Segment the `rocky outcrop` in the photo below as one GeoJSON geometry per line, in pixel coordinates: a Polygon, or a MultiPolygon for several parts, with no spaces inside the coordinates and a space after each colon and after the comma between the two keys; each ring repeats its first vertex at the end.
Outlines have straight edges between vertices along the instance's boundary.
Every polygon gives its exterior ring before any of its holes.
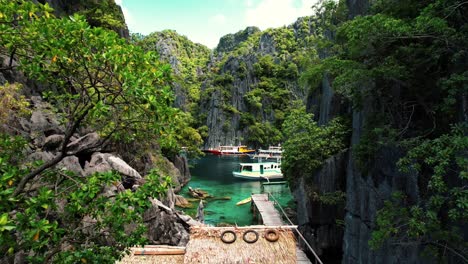
{"type": "Polygon", "coordinates": [[[185,246],[187,243],[189,238],[189,234],[185,226],[189,225],[179,217],[178,217],[176,213],[168,208],[163,206],[159,206],[156,202],[153,201],[153,207],[146,211],[143,219],[147,226],[149,230],[147,235],[149,240],[149,244],[157,244],[174,245],[185,246]]]}
{"type": "Polygon", "coordinates": [[[228,52],[233,50],[237,47],[243,42],[247,40],[249,36],[254,34],[261,31],[260,30],[260,29],[256,27],[247,27],[247,28],[234,34],[229,34],[224,36],[220,39],[219,43],[216,48],[215,51],[219,53],[228,52]]]}
{"type": "Polygon", "coordinates": [[[190,181],[191,177],[188,161],[186,157],[177,155],[172,159],[172,163],[173,163],[175,168],[180,172],[180,176],[178,176],[178,180],[182,187],[183,186],[185,185],[190,181]]]}
{"type": "MultiPolygon", "coordinates": [[[[242,140],[246,136],[247,128],[240,128],[240,115],[236,114],[225,112],[223,108],[224,104],[223,93],[221,90],[214,90],[208,100],[203,102],[200,107],[202,113],[207,113],[205,123],[209,130],[209,135],[204,142],[204,148],[208,149],[222,145],[238,145],[243,143],[242,140]],[[225,124],[229,124],[229,129],[222,129],[225,124]]],[[[243,96],[251,90],[252,85],[258,83],[258,79],[253,75],[253,64],[257,62],[257,58],[254,54],[238,57],[232,57],[226,62],[221,70],[223,74],[231,74],[235,77],[242,61],[246,66],[247,72],[244,78],[235,78],[228,92],[231,98],[228,103],[240,112],[248,113],[249,110],[243,96]]],[[[206,83],[201,88],[202,92],[210,88],[210,84],[206,83]]]]}
{"type": "Polygon", "coordinates": [[[180,35],[175,30],[165,30],[161,32],[154,32],[143,38],[138,44],[148,51],[155,51],[160,55],[160,59],[166,63],[170,63],[174,77],[174,81],[171,85],[175,95],[175,99],[174,106],[186,111],[190,109],[189,104],[193,102],[194,98],[192,90],[196,87],[197,89],[206,70],[206,62],[211,52],[208,48],[203,45],[190,41],[187,37],[180,35]]]}
{"type": "Polygon", "coordinates": [[[376,154],[374,166],[369,173],[363,174],[356,166],[356,164],[352,158],[349,158],[347,172],[347,193],[345,223],[345,230],[343,242],[343,263],[432,263],[427,259],[422,258],[421,249],[419,245],[415,244],[409,245],[385,244],[381,249],[374,251],[369,248],[369,241],[371,237],[371,233],[375,225],[375,219],[377,211],[383,206],[383,201],[389,199],[392,193],[396,191],[401,191],[409,195],[408,199],[417,203],[419,198],[418,179],[418,174],[403,174],[399,172],[395,165],[398,160],[403,154],[398,149],[389,147],[381,150],[376,154]]]}
{"type": "Polygon", "coordinates": [[[78,157],[74,156],[68,156],[70,157],[66,157],[58,164],[56,166],[58,169],[67,170],[72,172],[79,176],[85,176],[86,174],[81,165],[78,157]]]}
{"type": "MultiPolygon", "coordinates": [[[[102,142],[98,134],[94,132],[83,134],[76,133],[67,145],[67,155],[55,167],[58,172],[71,175],[65,171],[73,172],[75,177],[87,177],[95,173],[113,171],[121,175],[121,180],[109,186],[103,186],[102,195],[111,199],[120,192],[127,189],[134,190],[144,183],[144,177],[115,152],[107,152],[102,146],[102,142]]],[[[65,136],[63,127],[59,122],[50,105],[38,96],[31,97],[32,116],[19,118],[15,130],[31,142],[26,150],[26,161],[31,163],[39,161],[47,162],[60,155],[65,136]]],[[[188,216],[180,217],[176,211],[163,209],[165,205],[155,205],[145,213],[145,222],[148,226],[150,231],[147,235],[152,243],[176,245],[185,245],[188,239],[187,222],[194,224],[200,224],[195,222],[188,216]]],[[[174,156],[174,164],[157,154],[160,159],[164,160],[164,168],[171,168],[163,170],[161,175],[170,176],[177,182],[187,183],[190,177],[187,161],[184,157],[174,156]]],[[[68,201],[57,201],[59,209],[63,211],[68,201]]],[[[83,229],[95,220],[90,218],[83,220],[83,229]]],[[[36,183],[26,188],[33,189],[39,188],[41,183],[36,183]]],[[[149,166],[162,166],[157,163],[150,163],[149,166]]],[[[175,203],[175,197],[172,201],[166,201],[170,203],[175,203]]],[[[180,189],[180,183],[175,188],[180,189]]],[[[81,131],[89,131],[88,128],[81,131]]]]}
{"type": "Polygon", "coordinates": [[[297,218],[299,229],[307,240],[321,257],[325,263],[333,263],[338,259],[341,254],[341,250],[344,226],[336,224],[344,218],[344,201],[339,201],[335,204],[326,204],[320,201],[320,196],[342,191],[345,190],[347,151],[336,155],[326,160],[323,167],[312,175],[303,176],[298,178],[294,183],[293,190],[293,195],[297,203],[297,218]]]}
{"type": "MultiPolygon", "coordinates": [[[[33,0],[43,4],[48,3],[54,10],[56,15],[60,17],[72,15],[77,12],[84,11],[87,13],[91,10],[99,8],[100,1],[101,2],[106,2],[106,8],[100,7],[109,13],[107,15],[111,17],[117,21],[121,22],[122,26],[114,26],[108,27],[117,32],[121,37],[125,38],[129,38],[129,31],[125,23],[125,19],[122,10],[120,6],[116,4],[114,0],[97,1],[89,0],[33,0]]],[[[98,22],[91,16],[86,16],[89,23],[93,26],[101,26],[106,27],[109,25],[103,25],[98,22]]]]}
{"type": "Polygon", "coordinates": [[[298,74],[302,70],[297,59],[304,56],[303,51],[307,46],[306,37],[315,34],[314,23],[312,17],[303,17],[286,27],[261,31],[253,27],[222,37],[208,63],[208,67],[211,71],[207,73],[206,79],[201,86],[201,96],[199,112],[200,122],[208,127],[208,134],[204,142],[204,148],[212,148],[221,145],[232,145],[247,144],[253,147],[260,147],[281,142],[266,142],[260,143],[254,140],[248,141],[256,131],[267,130],[264,125],[271,127],[270,131],[279,130],[287,108],[294,100],[300,100],[307,101],[307,90],[298,81],[298,74]]]}
{"type": "Polygon", "coordinates": [[[69,154],[71,154],[83,152],[89,152],[100,151],[100,148],[101,144],[99,135],[95,132],[92,132],[87,134],[72,141],[67,145],[67,149],[69,154]]]}

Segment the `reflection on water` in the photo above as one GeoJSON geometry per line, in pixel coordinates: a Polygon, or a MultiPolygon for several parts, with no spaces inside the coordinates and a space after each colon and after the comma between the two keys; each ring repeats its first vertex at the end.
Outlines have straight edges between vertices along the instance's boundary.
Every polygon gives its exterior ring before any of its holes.
{"type": "MultiPolygon", "coordinates": [[[[236,178],[232,176],[232,171],[238,168],[239,163],[244,162],[253,162],[249,157],[245,156],[240,157],[236,156],[222,156],[208,155],[191,163],[192,167],[191,169],[192,179],[188,185],[184,187],[181,193],[184,197],[189,197],[187,190],[189,186],[193,188],[199,188],[206,191],[211,195],[217,198],[227,197],[231,200],[216,200],[208,199],[205,203],[205,222],[209,224],[216,225],[223,223],[236,224],[240,226],[246,225],[250,225],[252,221],[252,216],[250,212],[250,203],[238,207],[236,203],[248,197],[253,193],[261,193],[262,189],[260,181],[253,181],[236,178]]],[[[265,186],[265,191],[271,192],[279,201],[282,206],[291,205],[292,198],[289,189],[286,185],[273,185],[269,186],[265,186]]],[[[190,215],[194,216],[196,208],[186,210],[190,215]]],[[[195,207],[198,203],[194,201],[195,207]]]]}

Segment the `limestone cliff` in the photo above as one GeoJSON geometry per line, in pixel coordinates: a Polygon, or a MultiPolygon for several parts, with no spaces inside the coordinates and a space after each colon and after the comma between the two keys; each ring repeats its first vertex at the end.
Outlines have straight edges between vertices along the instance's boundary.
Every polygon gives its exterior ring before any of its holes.
{"type": "Polygon", "coordinates": [[[174,80],[172,87],[176,97],[175,102],[175,106],[189,112],[197,105],[199,98],[199,88],[206,72],[206,67],[211,51],[203,45],[190,41],[187,37],[180,35],[175,30],[165,30],[161,32],[154,32],[146,36],[142,36],[134,42],[143,48],[147,51],[156,51],[160,56],[161,60],[171,65],[174,80]]]}
{"type": "Polygon", "coordinates": [[[239,32],[222,37],[208,64],[210,70],[207,74],[206,81],[202,84],[201,91],[199,114],[199,123],[206,126],[208,131],[204,147],[209,148],[221,145],[228,145],[247,144],[253,147],[258,147],[281,143],[280,128],[288,108],[294,100],[306,101],[307,91],[297,82],[300,70],[300,58],[304,55],[304,51],[309,39],[314,35],[315,21],[308,17],[299,19],[291,26],[261,31],[254,27],[249,27],[239,32]]]}
{"type": "Polygon", "coordinates": [[[127,38],[129,37],[129,33],[121,7],[116,4],[114,0],[97,1],[89,0],[81,1],[83,0],[33,0],[43,4],[48,3],[55,11],[56,16],[60,17],[72,15],[78,13],[85,16],[88,22],[92,26],[98,26],[110,29],[115,31],[122,37],[127,38]]]}

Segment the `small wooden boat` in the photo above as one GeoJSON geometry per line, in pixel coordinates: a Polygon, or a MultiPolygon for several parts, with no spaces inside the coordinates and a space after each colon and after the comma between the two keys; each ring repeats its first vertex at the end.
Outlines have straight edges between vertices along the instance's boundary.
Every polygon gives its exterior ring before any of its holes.
{"type": "Polygon", "coordinates": [[[251,202],[251,199],[253,198],[249,197],[247,198],[242,200],[235,204],[239,206],[240,205],[241,205],[251,202]]]}

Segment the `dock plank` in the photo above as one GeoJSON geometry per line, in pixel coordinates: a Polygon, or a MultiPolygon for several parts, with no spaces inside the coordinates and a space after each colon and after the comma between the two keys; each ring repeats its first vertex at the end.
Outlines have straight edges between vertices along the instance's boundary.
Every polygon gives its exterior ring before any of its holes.
{"type": "Polygon", "coordinates": [[[261,215],[263,222],[264,225],[271,226],[279,226],[284,224],[281,217],[279,213],[275,208],[272,201],[269,201],[268,196],[268,194],[253,194],[252,197],[252,201],[256,206],[256,207],[261,215]]]}
{"type": "MultiPolygon", "coordinates": [[[[252,194],[252,202],[255,206],[260,214],[264,225],[269,226],[280,226],[285,224],[282,219],[281,216],[274,206],[273,202],[268,199],[268,194],[252,194]]],[[[310,260],[309,260],[304,252],[297,246],[296,255],[298,264],[311,264],[310,260]]]]}
{"type": "Polygon", "coordinates": [[[296,253],[297,259],[297,263],[300,264],[311,264],[311,262],[304,252],[298,247],[297,248],[296,253]]]}

